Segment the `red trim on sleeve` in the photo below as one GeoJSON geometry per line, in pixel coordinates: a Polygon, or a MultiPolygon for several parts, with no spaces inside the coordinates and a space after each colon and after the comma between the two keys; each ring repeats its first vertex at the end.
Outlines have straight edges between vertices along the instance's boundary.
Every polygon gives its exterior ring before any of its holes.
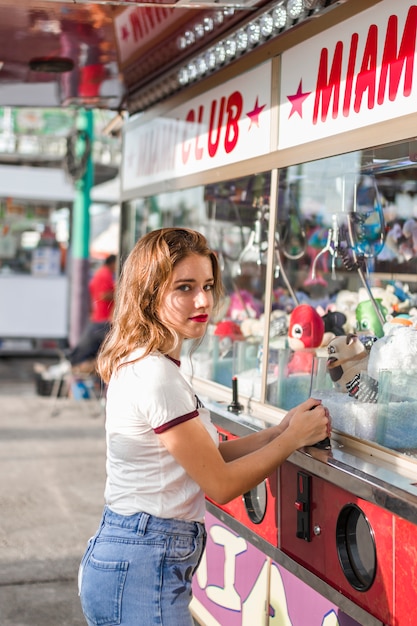
{"type": "Polygon", "coordinates": [[[154,429],[155,434],[160,434],[179,424],[189,420],[198,416],[199,414],[198,410],[194,410],[194,411],[174,419],[154,429]]]}

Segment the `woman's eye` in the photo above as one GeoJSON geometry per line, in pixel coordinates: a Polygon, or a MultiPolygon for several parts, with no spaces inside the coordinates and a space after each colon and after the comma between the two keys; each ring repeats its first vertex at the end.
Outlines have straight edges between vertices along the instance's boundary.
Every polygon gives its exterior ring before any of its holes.
{"type": "Polygon", "coordinates": [[[183,284],[185,285],[181,285],[177,288],[181,291],[186,292],[190,290],[190,286],[187,284],[183,284]]]}
{"type": "Polygon", "coordinates": [[[206,291],[210,291],[213,290],[214,286],[214,284],[207,284],[206,286],[205,284],[205,289],[206,291]]]}

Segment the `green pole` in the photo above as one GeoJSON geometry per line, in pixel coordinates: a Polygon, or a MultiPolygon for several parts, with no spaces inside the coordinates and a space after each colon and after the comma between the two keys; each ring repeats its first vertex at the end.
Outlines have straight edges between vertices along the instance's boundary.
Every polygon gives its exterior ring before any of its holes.
{"type": "Polygon", "coordinates": [[[94,169],[92,156],[93,132],[93,110],[80,110],[77,115],[75,140],[72,158],[72,173],[75,185],[75,196],[72,215],[71,242],[71,255],[70,318],[69,341],[71,348],[77,344],[88,320],[89,314],[89,293],[88,289],[89,277],[90,235],[90,193],[94,178],[94,169]]]}

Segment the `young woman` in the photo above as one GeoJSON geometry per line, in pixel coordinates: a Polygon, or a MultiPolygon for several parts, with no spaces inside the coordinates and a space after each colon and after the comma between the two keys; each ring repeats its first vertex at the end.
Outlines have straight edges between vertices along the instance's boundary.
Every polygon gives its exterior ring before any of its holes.
{"type": "Polygon", "coordinates": [[[192,576],[198,566],[205,544],[205,494],[219,503],[225,503],[259,484],[296,449],[319,442],[329,434],[328,411],[316,400],[310,399],[289,412],[280,424],[242,438],[220,443],[214,425],[180,368],[181,349],[184,339],[199,340],[203,337],[212,313],[222,298],[222,285],[217,257],[201,234],[184,228],[166,228],[151,232],[138,241],[124,265],[116,296],[113,326],[101,350],[98,363],[101,377],[108,384],[106,416],[107,453],[107,473],[104,514],[98,531],[90,541],[80,566],[79,585],[83,611],[89,625],[156,626],[192,626],[189,608],[192,576]]]}

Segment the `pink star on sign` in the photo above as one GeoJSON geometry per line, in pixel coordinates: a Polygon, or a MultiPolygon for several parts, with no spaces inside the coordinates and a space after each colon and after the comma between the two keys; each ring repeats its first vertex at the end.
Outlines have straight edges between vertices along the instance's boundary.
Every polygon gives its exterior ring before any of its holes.
{"type": "Polygon", "coordinates": [[[291,103],[292,107],[289,117],[290,118],[293,114],[297,113],[302,119],[302,106],[307,97],[312,93],[310,92],[303,92],[302,87],[302,79],[300,82],[296,94],[287,97],[291,103]]]}
{"type": "Polygon", "coordinates": [[[252,128],[252,124],[255,124],[259,129],[259,117],[261,112],[262,112],[266,105],[260,106],[259,105],[258,98],[257,96],[255,104],[254,109],[246,114],[250,119],[250,123],[248,131],[252,128]]]}

